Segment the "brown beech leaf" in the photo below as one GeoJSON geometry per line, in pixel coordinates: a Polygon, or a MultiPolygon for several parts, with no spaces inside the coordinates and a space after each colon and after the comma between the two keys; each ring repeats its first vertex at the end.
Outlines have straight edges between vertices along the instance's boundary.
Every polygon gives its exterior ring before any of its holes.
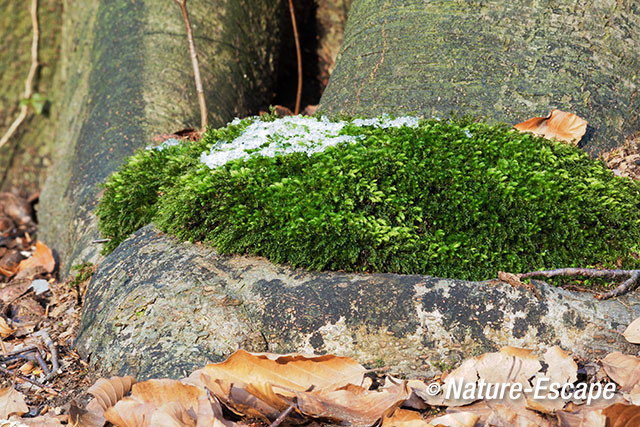
{"type": "Polygon", "coordinates": [[[100,379],[88,389],[88,393],[94,396],[104,411],[105,410],[113,406],[125,396],[131,389],[132,385],[136,383],[136,379],[130,376],[126,376],[124,377],[112,377],[108,379],[102,378],[100,379]]]}
{"type": "Polygon", "coordinates": [[[623,335],[628,342],[636,344],[640,344],[640,318],[633,321],[625,330],[623,335]]]}
{"type": "Polygon", "coordinates": [[[434,418],[429,421],[430,425],[437,426],[460,427],[474,427],[478,421],[480,417],[476,414],[469,412],[459,412],[455,413],[448,414],[434,418]]]}
{"type": "Polygon", "coordinates": [[[335,390],[323,390],[303,392],[296,392],[298,408],[304,415],[340,424],[365,426],[372,425],[397,408],[410,396],[410,390],[407,384],[403,382],[383,389],[379,391],[372,391],[362,387],[350,384],[335,390]]]}
{"type": "Polygon", "coordinates": [[[6,277],[11,277],[16,274],[19,270],[19,266],[23,258],[19,251],[13,249],[8,251],[4,254],[0,260],[0,273],[6,277]]]}
{"type": "MultiPolygon", "coordinates": [[[[59,419],[48,414],[32,418],[20,418],[12,417],[10,420],[20,424],[13,424],[13,426],[17,426],[22,427],[22,426],[45,427],[53,427],[64,426],[59,419]]],[[[76,427],[84,427],[79,425],[76,427]]]]}
{"type": "Polygon", "coordinates": [[[7,284],[4,288],[0,289],[0,300],[5,304],[9,304],[22,295],[28,290],[31,286],[32,281],[27,279],[14,279],[7,284]]]}
{"type": "Polygon", "coordinates": [[[150,420],[152,415],[157,409],[154,405],[147,403],[146,404],[130,397],[126,397],[118,402],[115,406],[111,407],[104,411],[105,419],[116,426],[123,427],[146,427],[150,425],[150,420]]]}
{"type": "Polygon", "coordinates": [[[394,414],[384,416],[381,427],[428,427],[432,425],[423,419],[421,414],[419,412],[405,409],[398,409],[392,413],[394,414]]]}
{"type": "Polygon", "coordinates": [[[2,338],[6,338],[10,336],[14,333],[15,329],[8,324],[4,318],[4,317],[0,316],[0,337],[2,338]]]}
{"type": "Polygon", "coordinates": [[[621,403],[617,403],[605,409],[603,413],[607,418],[607,426],[614,427],[631,427],[640,425],[640,406],[628,405],[621,403]]]}
{"type": "Polygon", "coordinates": [[[5,419],[9,418],[12,415],[16,415],[21,416],[30,410],[29,409],[25,402],[24,395],[16,390],[12,387],[9,387],[0,389],[0,418],[5,419]]]}
{"type": "Polygon", "coordinates": [[[141,427],[149,425],[184,426],[196,426],[196,414],[202,412],[200,406],[202,402],[201,398],[206,396],[206,392],[198,387],[169,379],[153,379],[133,385],[131,395],[119,401],[112,407],[105,410],[105,418],[110,422],[117,425],[123,425],[129,427],[141,427]]]}
{"type": "Polygon", "coordinates": [[[26,270],[30,268],[34,268],[39,266],[42,267],[49,273],[53,272],[55,268],[55,259],[51,250],[43,243],[37,240],[36,244],[36,248],[32,256],[20,262],[18,269],[18,271],[22,271],[26,270]]]}
{"type": "Polygon", "coordinates": [[[293,397],[295,392],[305,391],[313,387],[314,390],[334,390],[348,384],[365,385],[365,368],[350,358],[330,355],[320,356],[310,356],[298,354],[277,355],[265,353],[253,354],[240,349],[223,362],[209,365],[191,374],[186,382],[206,387],[230,409],[241,415],[265,418],[271,420],[291,404],[284,396],[293,397]]]}
{"type": "Polygon", "coordinates": [[[564,112],[557,109],[553,109],[548,117],[535,117],[515,125],[514,128],[522,132],[529,132],[547,139],[554,139],[565,142],[577,144],[585,134],[588,122],[573,113],[564,112]]]}
{"type": "Polygon", "coordinates": [[[640,383],[640,358],[633,356],[623,354],[619,352],[615,352],[607,355],[601,362],[606,374],[615,382],[619,385],[622,392],[630,392],[636,384],[640,383]]]}
{"type": "Polygon", "coordinates": [[[71,402],[69,410],[69,418],[70,424],[79,427],[103,427],[106,422],[104,415],[104,410],[94,397],[84,409],[78,406],[75,401],[71,402]]]}

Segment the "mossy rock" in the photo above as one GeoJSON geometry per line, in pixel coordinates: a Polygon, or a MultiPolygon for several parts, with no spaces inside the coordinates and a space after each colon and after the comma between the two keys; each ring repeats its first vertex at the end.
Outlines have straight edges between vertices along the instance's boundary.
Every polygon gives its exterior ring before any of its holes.
{"type": "Polygon", "coordinates": [[[250,118],[207,133],[201,141],[144,150],[129,158],[121,170],[108,179],[97,213],[104,236],[112,239],[106,250],[113,249],[132,232],[150,222],[184,240],[208,242],[223,253],[263,255],[272,261],[319,270],[420,274],[474,280],[494,278],[498,270],[516,272],[572,266],[612,266],[637,267],[640,236],[640,184],[618,176],[574,146],[520,133],[504,125],[492,125],[464,120],[431,120],[403,119],[406,125],[390,126],[391,119],[340,121],[312,118],[286,118],[268,122],[250,118]],[[319,134],[312,129],[324,126],[336,134],[319,134]],[[205,166],[211,155],[222,160],[205,166]],[[309,134],[323,141],[303,138],[309,134]]]}

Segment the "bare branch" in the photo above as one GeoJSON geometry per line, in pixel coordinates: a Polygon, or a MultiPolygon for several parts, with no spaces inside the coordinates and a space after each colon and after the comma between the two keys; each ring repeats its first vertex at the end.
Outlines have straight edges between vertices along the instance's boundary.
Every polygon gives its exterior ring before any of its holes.
{"type": "Polygon", "coordinates": [[[299,114],[301,98],[303,76],[302,75],[302,68],[301,51],[294,8],[292,0],[289,0],[289,8],[291,16],[296,50],[297,63],[298,83],[297,87],[296,100],[294,112],[295,115],[299,114]]]}
{"type": "Polygon", "coordinates": [[[208,112],[203,88],[201,78],[198,58],[194,40],[192,28],[186,4],[187,0],[175,0],[180,7],[187,32],[188,43],[194,74],[195,85],[200,109],[201,121],[201,131],[204,132],[208,125],[208,112]]]}

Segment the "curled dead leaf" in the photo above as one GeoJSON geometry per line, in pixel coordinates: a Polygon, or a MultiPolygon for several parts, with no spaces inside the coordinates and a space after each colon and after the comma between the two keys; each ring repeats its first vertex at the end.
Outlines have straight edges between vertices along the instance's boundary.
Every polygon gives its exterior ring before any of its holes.
{"type": "Polygon", "coordinates": [[[94,396],[96,401],[104,411],[113,406],[125,396],[131,389],[132,385],[136,383],[136,380],[130,376],[126,376],[124,377],[112,377],[108,379],[101,378],[93,385],[88,389],[88,393],[94,396]]]}
{"type": "Polygon", "coordinates": [[[6,338],[10,336],[14,333],[15,329],[15,328],[11,327],[4,318],[4,317],[0,316],[0,338],[6,338]]]}
{"type": "Polygon", "coordinates": [[[640,406],[629,405],[621,403],[617,403],[603,410],[603,414],[607,417],[607,426],[616,427],[631,427],[640,425],[640,406]]]}
{"type": "Polygon", "coordinates": [[[50,248],[40,241],[36,242],[35,250],[32,256],[20,262],[18,269],[18,271],[24,271],[31,268],[42,267],[49,273],[53,272],[55,268],[55,259],[50,248]]]}
{"type": "Polygon", "coordinates": [[[601,362],[603,367],[607,375],[620,386],[620,390],[624,392],[628,392],[632,390],[635,385],[640,383],[640,358],[633,356],[623,354],[619,352],[609,353],[601,362]]]}
{"type": "Polygon", "coordinates": [[[564,112],[554,108],[547,117],[535,117],[515,125],[514,128],[522,132],[529,132],[547,139],[554,139],[565,142],[577,144],[582,138],[586,132],[588,123],[587,121],[572,113],[564,112]]]}
{"type": "Polygon", "coordinates": [[[198,386],[207,388],[229,409],[241,415],[261,418],[266,421],[271,421],[290,405],[290,399],[294,398],[296,392],[303,392],[313,387],[314,390],[334,390],[349,384],[368,386],[364,376],[365,368],[350,358],[330,355],[319,356],[295,354],[279,355],[265,353],[253,354],[239,349],[224,362],[209,365],[191,374],[187,382],[198,386]]]}
{"type": "Polygon", "coordinates": [[[640,318],[633,321],[624,331],[623,335],[628,342],[635,344],[640,344],[640,318]]]}
{"type": "Polygon", "coordinates": [[[368,426],[373,425],[400,406],[410,396],[410,390],[406,382],[382,389],[378,391],[372,391],[362,387],[350,384],[335,390],[323,390],[304,392],[296,392],[297,402],[299,410],[307,416],[340,424],[359,426],[368,426]]]}
{"type": "Polygon", "coordinates": [[[29,225],[33,224],[33,211],[30,204],[27,200],[18,197],[11,193],[4,192],[0,194],[0,212],[9,217],[18,225],[29,225]]]}

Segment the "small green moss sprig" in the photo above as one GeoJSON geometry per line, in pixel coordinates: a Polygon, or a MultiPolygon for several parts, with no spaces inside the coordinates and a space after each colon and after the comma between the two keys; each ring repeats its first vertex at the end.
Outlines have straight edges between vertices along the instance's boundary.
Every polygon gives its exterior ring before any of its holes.
{"type": "Polygon", "coordinates": [[[97,213],[102,234],[111,239],[105,248],[109,252],[135,230],[152,221],[162,230],[183,239],[211,243],[222,253],[259,254],[275,262],[316,269],[421,274],[475,280],[493,278],[498,270],[517,272],[573,266],[621,263],[626,268],[636,268],[640,226],[640,185],[619,177],[575,147],[517,132],[504,125],[491,125],[464,120],[422,121],[418,127],[380,128],[348,124],[341,130],[344,135],[362,136],[358,143],[342,143],[312,155],[296,153],[273,157],[258,156],[231,161],[212,170],[200,163],[200,155],[219,141],[233,141],[251,121],[245,120],[225,128],[208,131],[201,141],[135,153],[107,182],[97,213]]]}

